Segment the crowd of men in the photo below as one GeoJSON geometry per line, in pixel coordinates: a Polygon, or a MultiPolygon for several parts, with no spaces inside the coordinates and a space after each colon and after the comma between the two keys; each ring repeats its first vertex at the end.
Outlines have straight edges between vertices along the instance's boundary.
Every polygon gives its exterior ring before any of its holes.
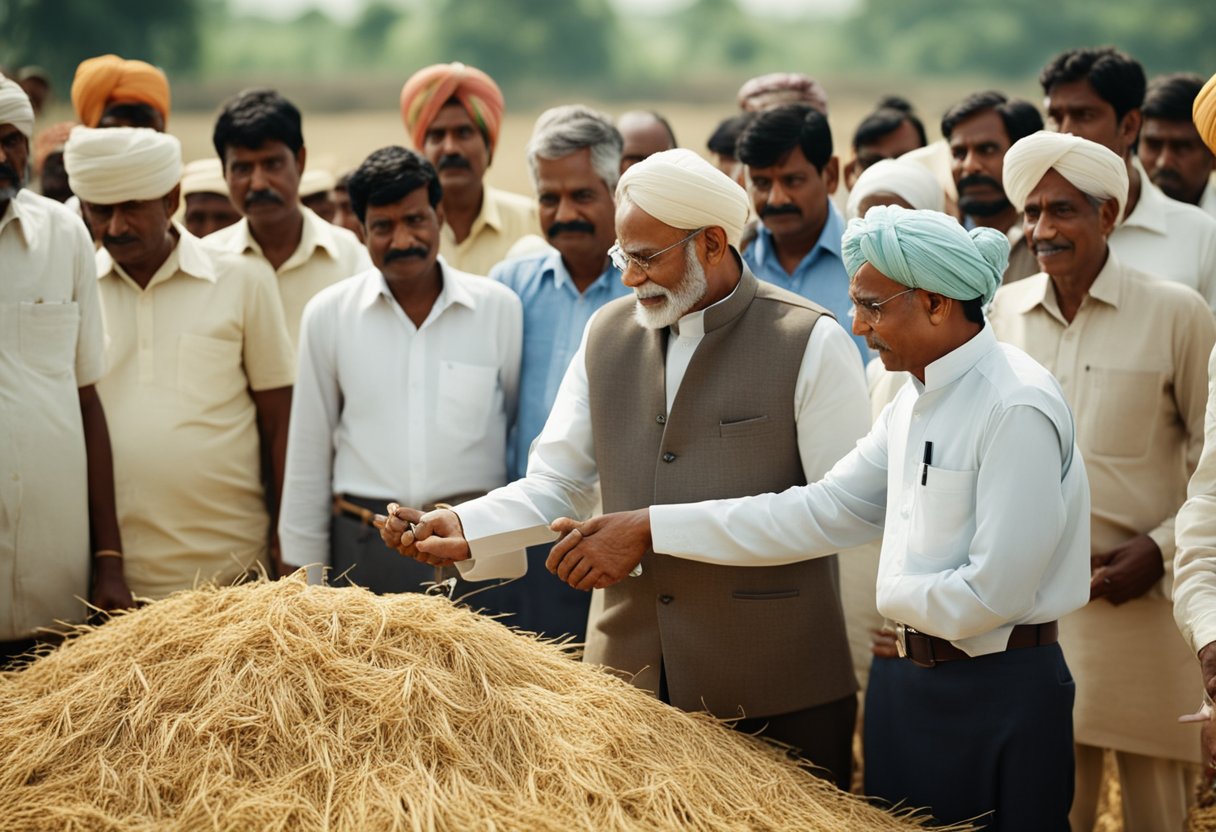
{"type": "Polygon", "coordinates": [[[707,711],[790,747],[843,789],[851,785],[858,710],[864,710],[865,794],[997,830],[1093,830],[1106,755],[1114,752],[1126,830],[1181,829],[1210,749],[1178,717],[1216,689],[1216,392],[1216,184],[1216,77],[1146,75],[1134,57],[1106,48],[1068,50],[1041,71],[1045,110],[989,89],[966,96],[943,113],[936,142],[908,100],[889,96],[857,126],[843,165],[828,122],[828,92],[810,76],[782,72],[749,80],[701,154],[682,148],[661,113],[634,110],[614,119],[582,104],[557,105],[539,116],[522,160],[498,152],[505,99],[488,74],[460,63],[426,66],[405,81],[399,107],[409,145],[378,148],[340,179],[309,166],[299,109],[273,89],[246,90],[223,103],[213,127],[214,158],[186,162],[171,130],[170,83],[158,67],[108,54],[81,62],[70,91],[78,123],[34,129],[50,82],[34,69],[0,81],[0,441],[0,665],[55,642],[63,624],[157,600],[203,581],[230,583],[307,568],[309,580],[396,594],[439,585],[520,629],[587,643],[584,655],[680,709],[707,711]],[[489,165],[527,165],[535,195],[509,194],[484,182],[489,165]]]}

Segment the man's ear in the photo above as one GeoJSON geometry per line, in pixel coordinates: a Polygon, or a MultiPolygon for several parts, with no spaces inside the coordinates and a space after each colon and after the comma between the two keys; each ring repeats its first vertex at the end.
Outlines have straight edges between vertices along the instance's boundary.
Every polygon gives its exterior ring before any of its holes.
{"type": "Polygon", "coordinates": [[[923,291],[925,307],[930,323],[936,326],[945,322],[948,318],[956,301],[938,293],[923,291]]]}
{"type": "Polygon", "coordinates": [[[857,159],[854,158],[845,164],[843,171],[846,188],[851,191],[860,175],[860,172],[857,159]]]}
{"type": "Polygon", "coordinates": [[[167,217],[168,215],[171,219],[177,211],[181,201],[181,188],[179,182],[164,198],[167,217]]]}
{"type": "Polygon", "coordinates": [[[709,265],[716,265],[726,257],[729,251],[729,244],[725,230],[717,226],[710,226],[703,234],[705,242],[706,259],[709,265]]]}
{"type": "Polygon", "coordinates": [[[821,174],[829,197],[835,193],[838,187],[840,170],[839,160],[837,156],[832,156],[825,165],[821,174]]]}

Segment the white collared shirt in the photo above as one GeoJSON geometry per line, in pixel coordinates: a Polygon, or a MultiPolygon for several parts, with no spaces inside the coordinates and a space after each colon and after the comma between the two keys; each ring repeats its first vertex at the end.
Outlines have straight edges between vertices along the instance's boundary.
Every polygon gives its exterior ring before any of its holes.
{"type": "Polygon", "coordinates": [[[1083,463],[1074,443],[1074,425],[1060,388],[1047,371],[1015,347],[998,344],[988,325],[977,336],[926,368],[926,382],[905,385],[866,437],[819,482],[775,494],[683,505],[655,506],[650,509],[654,551],[715,564],[764,566],[800,561],[810,553],[829,554],[883,537],[877,588],[877,609],[888,618],[947,639],[972,656],[1003,650],[1013,625],[1051,621],[1086,604],[1089,593],[1089,492],[1083,463]],[[932,443],[931,463],[925,470],[926,443],[932,443]]]}
{"type": "Polygon", "coordinates": [[[328,562],[331,503],[334,494],[350,494],[419,506],[456,494],[494,489],[506,482],[506,439],[510,415],[515,412],[522,341],[522,311],[517,295],[498,283],[451,268],[440,258],[444,286],[424,323],[417,328],[394,299],[381,273],[373,268],[320,292],[306,307],[301,332],[298,374],[293,399],[280,533],[284,561],[297,566],[328,562]]]}
{"type": "MultiPolygon", "coordinates": [[[[590,397],[585,356],[589,323],[579,348],[567,370],[548,420],[529,458],[527,476],[481,499],[460,505],[457,510],[474,560],[488,560],[509,552],[485,543],[486,537],[550,522],[562,516],[585,518],[597,507],[599,482],[590,417],[590,397]]],[[[852,341],[837,322],[824,316],[811,331],[797,377],[793,400],[798,446],[803,469],[809,481],[819,477],[852,448],[869,423],[866,383],[852,341]]],[[[673,329],[666,353],[667,404],[670,409],[691,359],[704,334],[704,310],[685,315],[673,329]]],[[[482,566],[478,572],[489,577],[505,577],[482,566]]],[[[471,562],[458,565],[463,571],[477,567],[471,562]]]]}

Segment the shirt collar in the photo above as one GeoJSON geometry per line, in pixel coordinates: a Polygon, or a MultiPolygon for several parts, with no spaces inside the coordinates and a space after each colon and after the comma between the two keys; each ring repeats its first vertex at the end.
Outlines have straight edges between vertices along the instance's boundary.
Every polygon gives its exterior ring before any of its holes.
{"type": "Polygon", "coordinates": [[[670,327],[672,333],[678,336],[698,338],[725,325],[739,316],[748,308],[758,289],[758,280],[736,252],[732,249],[734,255],[741,268],[740,280],[727,296],[704,309],[686,314],[670,327]]]}
{"type": "MultiPolygon", "coordinates": [[[[302,203],[299,207],[303,216],[303,223],[300,242],[297,248],[280,269],[280,271],[299,265],[311,258],[315,249],[321,248],[336,260],[340,255],[338,245],[334,238],[333,227],[302,203]]],[[[237,254],[249,252],[263,257],[263,251],[252,234],[247,218],[242,218],[233,228],[231,235],[225,237],[218,247],[237,254]]]]}
{"type": "Polygon", "coordinates": [[[0,219],[0,233],[11,223],[16,223],[17,230],[22,236],[28,248],[32,248],[37,240],[36,223],[31,222],[28,205],[23,207],[23,195],[27,193],[27,189],[23,187],[13,197],[9,199],[8,206],[4,214],[0,219]]]}
{"type": "Polygon", "coordinates": [[[925,367],[925,381],[923,385],[913,376],[913,382],[921,392],[930,392],[949,386],[963,376],[989,352],[999,347],[991,326],[985,322],[983,329],[968,341],[925,367]]]}
{"type": "MultiPolygon", "coordinates": [[[[171,224],[178,234],[178,241],[170,255],[153,276],[147,285],[149,289],[156,284],[164,282],[179,273],[214,283],[217,282],[218,276],[213,260],[207,254],[201,242],[176,221],[171,224]]],[[[103,245],[95,252],[99,280],[112,273],[134,283],[126,272],[111,256],[103,245]]]]}
{"type": "Polygon", "coordinates": [[[1139,199],[1133,211],[1116,229],[1123,226],[1141,228],[1153,233],[1164,235],[1168,233],[1166,217],[1167,201],[1168,197],[1153,184],[1138,157],[1133,156],[1132,165],[1139,172],[1141,187],[1139,199]]]}
{"type": "MultiPolygon", "coordinates": [[[[1053,283],[1049,275],[1042,273],[1018,281],[1019,287],[1023,282],[1028,289],[1013,292],[1017,298],[1010,303],[1010,308],[1016,313],[1025,314],[1037,306],[1041,306],[1066,327],[1067,323],[1059,309],[1053,283]]],[[[1106,261],[1090,288],[1087,294],[1095,300],[1118,308],[1126,281],[1122,267],[1112,251],[1108,248],[1106,261]]]]}
{"type": "MultiPolygon", "coordinates": [[[[487,185],[484,185],[481,211],[475,221],[474,226],[481,224],[488,226],[498,231],[503,230],[503,222],[497,190],[487,185]]],[[[471,236],[474,229],[471,229],[471,236]]]]}
{"type": "MultiPolygon", "coordinates": [[[[540,271],[542,278],[546,275],[551,276],[555,287],[560,289],[568,284],[577,295],[578,291],[559,251],[555,249],[543,258],[540,263],[540,271]]],[[[589,292],[607,282],[619,279],[621,275],[620,271],[607,257],[605,252],[606,267],[594,281],[585,290],[589,292]]]]}
{"type": "MultiPolygon", "coordinates": [[[[823,228],[814,246],[800,262],[799,266],[812,260],[820,250],[828,251],[840,260],[844,227],[843,218],[831,200],[827,199],[827,217],[823,228]]],[[[755,257],[757,265],[762,268],[767,260],[776,256],[772,233],[760,220],[757,229],[757,237],[752,245],[755,250],[755,257]]]]}
{"type": "MultiPolygon", "coordinates": [[[[442,287],[439,295],[433,305],[427,320],[432,319],[454,304],[460,304],[472,310],[476,310],[476,298],[464,282],[466,274],[451,267],[440,254],[437,260],[441,273],[442,287]]],[[[375,269],[365,273],[364,284],[360,289],[358,305],[362,309],[370,308],[382,296],[389,304],[396,304],[396,300],[393,296],[382,273],[375,269]]],[[[483,277],[472,277],[476,280],[488,279],[483,277]]]]}

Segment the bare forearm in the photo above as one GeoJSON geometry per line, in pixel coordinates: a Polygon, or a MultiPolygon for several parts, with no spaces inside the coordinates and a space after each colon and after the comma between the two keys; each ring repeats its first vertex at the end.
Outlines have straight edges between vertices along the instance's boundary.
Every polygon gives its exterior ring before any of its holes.
{"type": "Polygon", "coordinates": [[[90,534],[93,551],[108,550],[122,552],[121,538],[116,512],[112,451],[103,407],[94,385],[79,388],[79,396],[87,461],[88,499],[90,534]]]}

